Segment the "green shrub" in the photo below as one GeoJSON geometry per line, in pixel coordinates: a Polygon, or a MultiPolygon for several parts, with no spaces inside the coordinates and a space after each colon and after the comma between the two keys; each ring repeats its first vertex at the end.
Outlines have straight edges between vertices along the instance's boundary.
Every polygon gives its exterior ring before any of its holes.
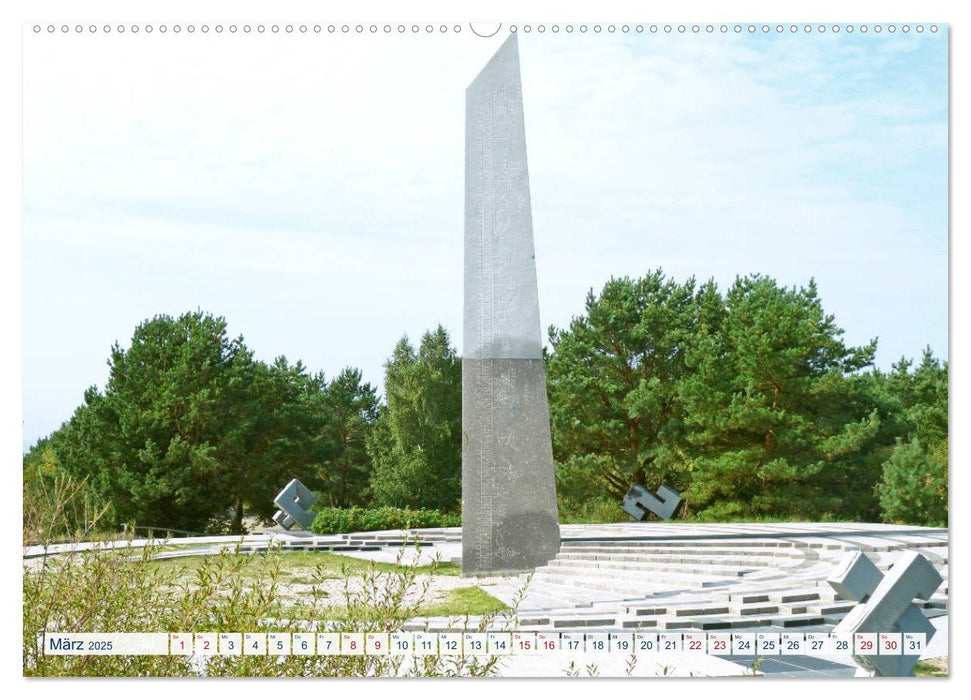
{"type": "Polygon", "coordinates": [[[318,534],[332,534],[369,531],[420,528],[461,527],[461,516],[456,514],[447,514],[427,509],[412,510],[383,507],[370,509],[353,507],[348,509],[326,508],[319,511],[311,527],[311,531],[318,534]]]}
{"type": "Polygon", "coordinates": [[[899,441],[888,460],[884,463],[882,479],[877,488],[884,519],[889,522],[946,527],[948,522],[948,454],[947,443],[943,442],[931,449],[927,449],[913,438],[908,442],[899,441]]]}

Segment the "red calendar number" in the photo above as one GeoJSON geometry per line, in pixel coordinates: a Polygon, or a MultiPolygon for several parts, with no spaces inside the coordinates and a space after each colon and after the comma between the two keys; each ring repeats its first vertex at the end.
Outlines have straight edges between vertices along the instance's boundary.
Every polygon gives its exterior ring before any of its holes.
{"type": "Polygon", "coordinates": [[[693,640],[689,642],[689,649],[692,650],[701,650],[702,646],[700,640],[693,640]]]}
{"type": "Polygon", "coordinates": [[[866,640],[861,640],[860,647],[862,651],[872,650],[873,646],[872,641],[866,640]]]}
{"type": "Polygon", "coordinates": [[[727,650],[727,643],[724,641],[715,640],[714,645],[714,650],[718,651],[727,650]]]}

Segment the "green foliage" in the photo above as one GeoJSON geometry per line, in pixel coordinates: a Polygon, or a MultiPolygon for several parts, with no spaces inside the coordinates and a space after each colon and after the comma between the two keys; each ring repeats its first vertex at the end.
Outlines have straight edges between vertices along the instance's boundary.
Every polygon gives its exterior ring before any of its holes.
{"type": "MultiPolygon", "coordinates": [[[[327,384],[322,373],[310,375],[299,360],[293,364],[280,356],[271,365],[254,361],[241,379],[239,398],[230,427],[222,433],[224,458],[220,463],[220,480],[230,487],[229,503],[233,505],[233,520],[229,527],[231,532],[242,532],[243,508],[267,522],[276,509],[271,501],[282,486],[295,476],[310,487],[319,487],[318,475],[325,460],[334,453],[335,445],[325,430],[333,420],[332,408],[326,397],[327,384]]],[[[220,521],[218,512],[212,517],[217,526],[220,521]]]]}
{"type": "Polygon", "coordinates": [[[47,538],[53,541],[68,541],[90,536],[90,523],[97,521],[104,513],[104,508],[97,505],[97,500],[85,480],[76,481],[62,471],[49,476],[25,479],[23,505],[23,529],[24,545],[37,544],[47,538]]]}
{"type": "Polygon", "coordinates": [[[878,488],[881,505],[885,519],[892,522],[946,527],[948,523],[948,450],[946,442],[939,443],[936,449],[927,449],[914,437],[908,442],[898,442],[889,459],[884,463],[882,478],[878,488]]]}
{"type": "Polygon", "coordinates": [[[847,377],[872,364],[876,344],[854,349],[844,345],[833,317],[824,313],[813,282],[804,288],[783,288],[767,277],[738,278],[724,299],[724,316],[699,328],[685,359],[692,371],[681,384],[680,393],[687,416],[691,486],[685,497],[697,513],[713,507],[720,518],[731,512],[748,515],[780,515],[813,519],[857,506],[845,501],[840,482],[875,438],[880,421],[877,411],[860,405],[852,396],[854,385],[847,377]]]}
{"type": "MultiPolygon", "coordinates": [[[[477,624],[467,627],[481,631],[502,626],[498,611],[503,610],[507,630],[515,611],[465,591],[440,602],[430,601],[427,576],[423,583],[417,576],[427,568],[401,566],[401,555],[396,565],[354,562],[354,568],[341,568],[339,617],[328,617],[335,609],[324,588],[333,576],[332,567],[318,567],[296,597],[288,594],[282,583],[285,557],[278,549],[259,556],[227,551],[187,563],[155,560],[159,545],[144,547],[69,549],[63,554],[25,560],[23,571],[23,675],[28,676],[207,676],[266,677],[485,676],[494,674],[499,657],[443,656],[257,656],[207,657],[195,660],[185,656],[49,656],[41,653],[37,639],[46,632],[239,632],[306,632],[316,628],[336,632],[396,632],[427,607],[461,615],[473,608],[486,614],[477,624]]],[[[41,532],[43,544],[51,544],[51,532],[41,532]]],[[[60,502],[55,510],[70,511],[70,502],[60,502]]],[[[84,531],[93,530],[94,522],[87,522],[84,531]]]]}
{"type": "MultiPolygon", "coordinates": [[[[24,676],[101,676],[105,675],[152,676],[185,675],[189,670],[186,658],[147,656],[90,656],[68,657],[48,656],[41,653],[36,640],[44,631],[77,632],[156,632],[182,629],[188,621],[177,611],[171,583],[158,575],[151,566],[151,549],[140,551],[122,549],[70,553],[36,561],[25,560],[23,582],[23,660],[24,676]]],[[[202,595],[198,602],[212,601],[208,595],[202,595]]]]}
{"type": "Polygon", "coordinates": [[[683,442],[683,411],[678,399],[678,386],[685,373],[685,354],[691,332],[698,322],[700,306],[692,279],[682,286],[665,278],[659,270],[639,280],[611,279],[597,298],[591,290],[586,302],[586,315],[574,318],[567,329],[549,328],[553,351],[546,365],[555,458],[563,464],[575,457],[596,455],[604,468],[615,467],[631,481],[643,481],[653,488],[663,483],[684,487],[684,466],[676,448],[683,442]]]}
{"type": "Polygon", "coordinates": [[[886,500],[895,488],[889,482],[895,468],[885,467],[897,439],[917,438],[928,456],[924,467],[934,472],[932,488],[946,493],[947,369],[928,353],[915,371],[903,360],[887,376],[871,368],[877,342],[861,347],[847,347],[833,316],[825,313],[813,282],[802,288],[784,288],[763,275],[739,278],[723,296],[712,281],[697,287],[693,279],[679,285],[656,270],[639,280],[611,279],[599,295],[588,294],[585,315],[573,319],[567,329],[551,328],[547,372],[559,506],[564,521],[621,520],[618,492],[637,482],[653,490],[662,482],[684,491],[686,505],[681,515],[702,520],[779,519],[876,519],[880,515],[877,485],[884,473],[879,498],[886,500]]]}
{"type": "MultiPolygon", "coordinates": [[[[814,283],[788,289],[760,275],[739,278],[723,295],[714,283],[676,282],[656,270],[639,279],[611,279],[566,329],[551,328],[546,368],[560,515],[566,523],[627,520],[618,499],[633,482],[654,490],[663,483],[683,491],[685,503],[678,516],[703,520],[845,519],[941,524],[947,521],[948,367],[927,350],[918,364],[902,359],[887,373],[871,368],[877,342],[849,348],[833,316],[825,313],[814,283]]],[[[461,496],[462,363],[442,326],[423,335],[417,349],[402,337],[385,365],[385,401],[379,404],[374,388],[354,368],[346,368],[330,383],[281,357],[270,365],[256,360],[241,338],[229,339],[224,320],[198,311],[178,317],[158,316],[137,327],[129,348],[112,347],[105,391],[90,388],[72,418],[55,434],[38,442],[23,459],[24,495],[33,512],[48,511],[35,523],[24,522],[26,537],[36,539],[40,521],[59,523],[58,537],[68,538],[102,509],[102,525],[116,530],[130,523],[192,531],[242,531],[244,511],[268,521],[278,489],[295,476],[319,494],[321,506],[354,511],[321,511],[318,532],[460,524],[440,514],[459,512],[461,496]],[[80,494],[69,513],[55,508],[60,495],[75,490],[80,494]]]]}
{"type": "Polygon", "coordinates": [[[881,479],[877,489],[883,517],[889,521],[923,525],[947,526],[948,520],[948,365],[935,358],[928,347],[918,366],[905,359],[899,361],[888,375],[879,377],[884,391],[895,398],[898,435],[888,459],[883,463],[881,479]]]}
{"type": "Polygon", "coordinates": [[[949,674],[949,660],[947,656],[918,661],[914,667],[914,675],[918,677],[947,677],[949,674]]]}
{"type": "Polygon", "coordinates": [[[310,377],[299,363],[291,365],[282,357],[271,366],[255,361],[241,338],[228,339],[225,320],[196,311],[177,318],[158,316],[137,327],[129,349],[114,345],[109,361],[110,375],[103,394],[93,387],[85,392],[84,403],[52,439],[58,463],[75,478],[86,478],[102,504],[110,504],[105,523],[116,528],[128,522],[193,531],[230,529],[241,532],[244,503],[263,518],[271,515],[274,492],[294,475],[314,485],[313,476],[327,446],[321,438],[323,425],[330,416],[323,398],[323,376],[310,377]]]}
{"type": "Polygon", "coordinates": [[[78,482],[71,478],[61,467],[50,438],[43,438],[37,442],[23,458],[23,522],[24,544],[38,542],[44,533],[49,534],[55,539],[67,539],[82,531],[98,510],[96,497],[84,480],[78,482]]]}
{"type": "Polygon", "coordinates": [[[388,507],[368,508],[351,507],[346,509],[336,508],[327,508],[319,510],[310,531],[320,534],[332,534],[381,530],[453,527],[461,526],[461,516],[428,509],[411,510],[388,507]]]}
{"type": "Polygon", "coordinates": [[[447,512],[458,510],[461,496],[461,427],[462,413],[461,360],[452,346],[447,332],[439,325],[435,331],[424,334],[417,353],[405,337],[400,340],[386,364],[385,384],[386,400],[367,442],[367,449],[373,464],[371,483],[373,504],[403,508],[430,508],[447,512]]]}
{"type": "Polygon", "coordinates": [[[561,521],[573,523],[614,522],[621,522],[629,520],[629,516],[620,509],[618,501],[607,494],[604,490],[603,473],[614,466],[610,456],[592,454],[590,455],[572,455],[564,461],[554,463],[557,500],[561,521]]]}
{"type": "Polygon", "coordinates": [[[51,483],[55,477],[63,472],[53,448],[52,440],[48,437],[38,440],[23,457],[23,481],[25,490],[29,487],[42,483],[51,483]]]}
{"type": "Polygon", "coordinates": [[[366,503],[369,495],[368,485],[371,469],[371,461],[366,449],[367,438],[378,416],[378,401],[374,388],[368,383],[363,383],[361,371],[354,368],[346,368],[324,389],[324,401],[331,414],[323,432],[331,447],[331,451],[324,460],[320,476],[323,483],[320,491],[325,494],[332,506],[347,507],[366,503]]]}
{"type": "Polygon", "coordinates": [[[509,607],[477,586],[468,586],[448,590],[438,600],[430,600],[420,608],[419,613],[423,616],[434,617],[486,615],[509,611],[509,607]]]}
{"type": "MultiPolygon", "coordinates": [[[[286,557],[276,550],[264,555],[242,555],[228,551],[201,561],[189,571],[154,560],[155,547],[68,553],[24,568],[23,672],[25,676],[299,676],[491,676],[498,658],[465,656],[417,658],[366,656],[255,656],[207,657],[204,665],[196,666],[185,656],[48,656],[40,653],[36,640],[44,631],[77,632],[182,632],[190,634],[203,631],[304,632],[336,612],[320,588],[328,576],[324,571],[313,577],[301,600],[284,603],[281,575],[286,557]]],[[[483,629],[506,607],[488,596],[460,593],[437,602],[430,600],[427,588],[417,581],[417,569],[398,565],[385,572],[372,564],[354,573],[342,571],[340,613],[325,624],[328,631],[399,631],[407,621],[427,611],[452,615],[484,614],[483,629]]]]}

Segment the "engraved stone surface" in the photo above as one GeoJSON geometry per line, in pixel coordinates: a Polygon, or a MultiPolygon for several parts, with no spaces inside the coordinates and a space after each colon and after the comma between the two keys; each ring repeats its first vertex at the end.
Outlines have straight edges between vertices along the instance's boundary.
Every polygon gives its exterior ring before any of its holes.
{"type": "MultiPolygon", "coordinates": [[[[833,633],[882,633],[887,632],[924,633],[928,642],[937,630],[913,603],[914,598],[929,599],[943,581],[941,575],[926,557],[916,552],[908,552],[903,555],[882,578],[879,571],[864,555],[857,553],[842,563],[829,583],[838,593],[847,593],[860,602],[834,629],[833,633]],[[860,563],[861,557],[869,563],[870,567],[860,563]]],[[[910,676],[919,657],[915,655],[854,655],[854,659],[867,675],[886,676],[910,676]]]]}
{"type": "Polygon", "coordinates": [[[634,484],[627,493],[622,503],[622,509],[638,521],[643,520],[649,510],[660,518],[666,520],[671,518],[681,501],[680,493],[670,487],[663,485],[658,488],[656,497],[640,484],[634,484]]]}
{"type": "Polygon", "coordinates": [[[542,351],[517,38],[512,34],[466,91],[466,173],[463,372],[463,575],[527,571],[546,563],[559,549],[558,511],[556,502],[550,428],[542,351]]]}
{"type": "Polygon", "coordinates": [[[315,495],[297,479],[292,479],[274,499],[274,504],[280,509],[273,515],[273,520],[286,529],[290,529],[295,525],[299,525],[303,529],[309,529],[317,514],[309,508],[315,501],[315,495]]]}

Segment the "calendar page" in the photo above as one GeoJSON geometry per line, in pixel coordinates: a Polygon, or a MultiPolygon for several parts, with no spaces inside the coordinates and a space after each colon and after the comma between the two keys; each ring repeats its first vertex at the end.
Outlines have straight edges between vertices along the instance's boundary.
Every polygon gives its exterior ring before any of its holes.
{"type": "Polygon", "coordinates": [[[949,136],[950,24],[941,12],[904,4],[868,22],[809,9],[796,18],[776,7],[651,15],[652,8],[485,12],[395,10],[380,18],[324,8],[130,15],[35,9],[20,28],[22,101],[23,676],[168,677],[778,678],[929,677],[949,675],[949,136]]]}

